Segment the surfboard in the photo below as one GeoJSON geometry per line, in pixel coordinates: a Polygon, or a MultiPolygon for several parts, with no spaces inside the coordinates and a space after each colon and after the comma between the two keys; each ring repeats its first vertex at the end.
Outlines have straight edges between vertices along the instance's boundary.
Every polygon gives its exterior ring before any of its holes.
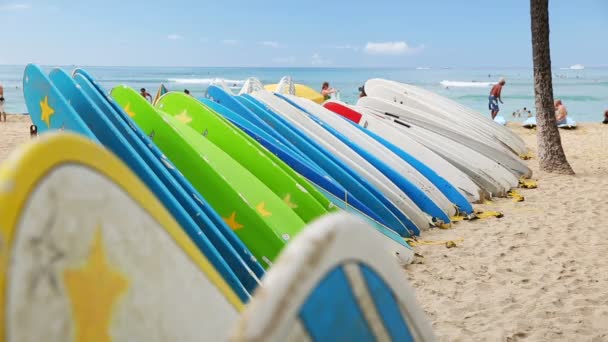
{"type": "MultiPolygon", "coordinates": [[[[320,104],[325,100],[322,94],[311,88],[305,85],[295,83],[295,96],[306,98],[320,104]]],[[[264,86],[264,89],[271,92],[275,92],[278,84],[271,84],[264,86]]]]}
{"type": "Polygon", "coordinates": [[[414,167],[385,146],[352,125],[345,120],[336,116],[324,107],[309,100],[287,95],[276,94],[281,98],[308,114],[311,118],[362,156],[399,186],[418,206],[430,215],[440,220],[448,219],[443,223],[449,223],[449,216],[453,216],[457,213],[455,206],[436,186],[414,167]]]}
{"type": "MultiPolygon", "coordinates": [[[[115,131],[122,136],[133,149],[137,155],[123,155],[124,159],[129,166],[140,158],[166,187],[197,225],[199,230],[189,232],[196,235],[202,232],[218,251],[250,294],[259,285],[259,278],[264,274],[264,270],[246,247],[199,193],[192,186],[175,167],[154,145],[142,132],[138,130],[122,110],[117,111],[110,103],[103,90],[98,90],[85,74],[84,70],[76,70],[73,74],[73,78],[79,88],[93,104],[88,108],[83,109],[90,112],[97,112],[108,120],[98,120],[94,128],[103,132],[110,131],[115,131]]],[[[114,139],[110,139],[106,144],[112,145],[118,142],[114,139]]],[[[78,101],[79,96],[72,96],[72,102],[78,101]]],[[[144,174],[141,179],[150,179],[144,174]]],[[[134,170],[141,169],[135,165],[134,170]]]]}
{"type": "Polygon", "coordinates": [[[434,336],[424,313],[419,307],[401,269],[390,255],[375,252],[377,243],[382,243],[359,218],[333,214],[319,220],[307,228],[282,254],[274,268],[263,281],[264,294],[273,295],[255,296],[245,311],[232,338],[236,340],[250,341],[434,341],[434,336]],[[294,281],[285,283],[286,278],[294,281]]]}
{"type": "MultiPolygon", "coordinates": [[[[199,210],[203,211],[228,241],[232,247],[239,255],[253,273],[249,278],[253,278],[254,284],[249,284],[250,281],[241,278],[247,288],[251,286],[256,287],[258,282],[257,278],[262,278],[264,270],[257,260],[243,243],[208,203],[156,146],[135,124],[124,111],[95,80],[92,76],[82,69],[76,69],[73,73],[74,80],[81,86],[81,90],[86,93],[89,97],[107,116],[118,129],[123,131],[126,137],[134,139],[131,142],[135,149],[140,148],[140,155],[161,179],[166,179],[165,185],[170,188],[174,187],[179,189],[180,186],[193,199],[199,210]],[[173,178],[166,176],[167,171],[173,178]],[[146,150],[151,151],[152,157],[146,150]],[[178,184],[173,183],[174,179],[178,184]]],[[[192,210],[191,214],[196,216],[197,210],[192,210]]],[[[236,274],[241,275],[237,268],[236,274]]]]}
{"type": "Polygon", "coordinates": [[[321,194],[309,183],[281,161],[262,147],[254,140],[245,135],[220,116],[213,112],[196,99],[183,93],[172,92],[161,97],[155,107],[176,118],[194,129],[241,164],[272,190],[278,196],[283,199],[304,222],[308,222],[323,215],[334,208],[330,201],[321,194]]]}
{"type": "MultiPolygon", "coordinates": [[[[469,214],[473,213],[473,209],[465,194],[461,193],[456,186],[452,184],[433,169],[422,162],[412,155],[383,137],[388,135],[390,132],[383,132],[383,136],[381,136],[357,124],[363,115],[337,102],[326,102],[323,106],[333,113],[338,114],[347,120],[345,121],[379,142],[394,153],[414,167],[430,181],[453,203],[457,206],[459,211],[469,214]]],[[[405,144],[410,148],[420,147],[418,146],[412,146],[406,142],[405,144]]],[[[436,157],[442,160],[445,164],[450,165],[441,158],[437,156],[436,157]]],[[[463,178],[467,179],[469,178],[463,175],[463,178]]],[[[426,153],[433,153],[427,150],[426,153]]]]}
{"type": "Polygon", "coordinates": [[[273,94],[265,91],[261,91],[253,94],[254,97],[266,104],[292,123],[295,127],[323,146],[364,177],[387,197],[396,207],[400,209],[413,225],[407,227],[417,232],[429,228],[431,223],[431,218],[420,209],[399,187],[381,172],[362,157],[330,133],[320,128],[320,126],[296,108],[285,102],[273,94]]]}
{"type": "Polygon", "coordinates": [[[294,142],[302,152],[308,155],[313,159],[337,180],[347,188],[373,210],[389,223],[385,224],[403,236],[409,236],[412,231],[416,233],[418,229],[404,213],[379,190],[365,178],[354,170],[342,160],[337,157],[325,147],[309,137],[290,122],[264,103],[249,95],[244,95],[244,103],[251,107],[259,115],[267,120],[274,122],[273,127],[294,142]]]}
{"type": "MultiPolygon", "coordinates": [[[[215,228],[206,218],[202,217],[202,213],[198,213],[200,225],[197,225],[197,220],[192,218],[176,197],[171,194],[149,167],[140,157],[124,137],[111,125],[107,119],[100,111],[80,90],[67,73],[57,68],[52,70],[49,76],[52,83],[70,103],[76,113],[95,135],[103,145],[128,164],[131,168],[159,198],[163,198],[167,206],[171,210],[195,243],[225,278],[242,300],[247,300],[249,293],[217,248],[227,249],[223,240],[216,248],[209,239],[209,233],[218,234],[215,228]],[[207,234],[201,234],[200,229],[207,232],[207,234]],[[165,199],[166,195],[170,196],[165,199]]],[[[251,282],[251,292],[255,287],[254,279],[250,279],[250,272],[245,269],[243,261],[238,258],[235,252],[231,253],[225,253],[226,257],[234,258],[231,263],[235,271],[241,271],[242,277],[251,282]]]]}
{"type": "Polygon", "coordinates": [[[88,138],[96,141],[97,139],[88,127],[74,111],[68,102],[38,65],[30,64],[24,69],[23,84],[23,92],[26,105],[32,121],[38,128],[39,135],[40,134],[50,130],[68,130],[82,135],[88,138]]]}
{"type": "Polygon", "coordinates": [[[402,104],[415,107],[426,112],[428,117],[444,119],[450,119],[453,127],[461,127],[466,130],[467,134],[473,136],[490,138],[486,141],[490,146],[496,141],[500,141],[507,146],[518,155],[527,153],[527,148],[522,139],[504,126],[495,125],[490,118],[462,105],[462,104],[422,88],[408,84],[380,79],[371,79],[366,81],[365,88],[368,96],[376,97],[402,104]]]}
{"type": "Polygon", "coordinates": [[[251,251],[265,268],[269,268],[284,245],[303,228],[304,223],[287,204],[240,164],[206,139],[198,132],[174,118],[155,109],[133,89],[119,85],[112,90],[111,95],[122,107],[129,107],[135,122],[167,156],[193,185],[208,201],[251,251]]]}
{"type": "Polygon", "coordinates": [[[118,158],[94,142],[74,133],[57,132],[44,134],[20,147],[0,167],[0,220],[2,267],[0,274],[0,334],[8,341],[56,341],[112,339],[121,340],[137,339],[156,340],[160,336],[181,341],[198,341],[201,336],[201,321],[206,326],[205,337],[215,340],[225,340],[244,305],[220,274],[148,188],[118,158]]]}
{"type": "MultiPolygon", "coordinates": [[[[575,120],[568,116],[566,119],[566,123],[564,124],[559,124],[558,127],[560,128],[569,129],[573,129],[577,127],[577,124],[575,120]]],[[[536,123],[536,117],[530,117],[525,120],[522,124],[523,127],[528,128],[535,128],[537,124],[536,123]]]]}

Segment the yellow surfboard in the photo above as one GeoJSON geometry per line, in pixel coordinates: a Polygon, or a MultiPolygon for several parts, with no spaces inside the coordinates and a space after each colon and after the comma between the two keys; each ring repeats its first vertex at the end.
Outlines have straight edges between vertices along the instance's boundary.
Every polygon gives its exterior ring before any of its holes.
{"type": "Polygon", "coordinates": [[[68,133],[48,133],[20,147],[0,168],[0,341],[95,341],[128,340],[135,336],[140,340],[157,340],[163,336],[175,341],[196,341],[204,337],[213,340],[225,340],[244,305],[164,207],[149,190],[120,160],[100,146],[80,136],[68,133]],[[214,329],[198,330],[201,322],[214,329]]]}
{"type": "MultiPolygon", "coordinates": [[[[295,84],[295,96],[306,98],[320,104],[324,102],[324,98],[322,94],[307,86],[302,84],[295,84]]],[[[263,87],[267,90],[273,92],[275,91],[278,84],[271,84],[263,87]]]]}

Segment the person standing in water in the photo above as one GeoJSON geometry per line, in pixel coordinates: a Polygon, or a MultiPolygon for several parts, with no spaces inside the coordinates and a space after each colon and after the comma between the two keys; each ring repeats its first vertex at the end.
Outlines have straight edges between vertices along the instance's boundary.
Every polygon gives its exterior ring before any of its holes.
{"type": "Polygon", "coordinates": [[[2,120],[2,118],[4,118],[4,122],[6,122],[6,113],[4,110],[4,105],[5,101],[4,94],[4,89],[1,83],[0,86],[0,123],[2,120]]]}
{"type": "Polygon", "coordinates": [[[489,99],[489,109],[491,112],[492,119],[494,119],[497,115],[500,109],[499,108],[498,102],[500,101],[501,105],[503,102],[501,98],[501,93],[502,89],[506,82],[504,78],[500,78],[499,82],[493,86],[490,92],[489,99]]]}
{"type": "Polygon", "coordinates": [[[336,91],[334,88],[330,88],[329,83],[327,82],[322,83],[321,94],[324,98],[324,100],[326,100],[330,99],[331,95],[336,93],[336,91]]]}
{"type": "Polygon", "coordinates": [[[150,102],[154,101],[153,100],[152,95],[147,92],[145,88],[141,88],[140,91],[140,95],[146,99],[150,102]]]}

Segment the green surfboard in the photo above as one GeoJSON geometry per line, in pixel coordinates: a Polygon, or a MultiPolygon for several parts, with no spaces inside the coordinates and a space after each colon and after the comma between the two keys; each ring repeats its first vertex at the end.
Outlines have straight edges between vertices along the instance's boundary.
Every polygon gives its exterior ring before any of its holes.
{"type": "Polygon", "coordinates": [[[134,90],[125,86],[118,86],[112,90],[112,96],[138,126],[145,132],[184,175],[235,232],[265,267],[270,266],[284,245],[304,227],[305,223],[287,204],[255,176],[227,154],[197,132],[175,118],[156,109],[134,90]]]}
{"type": "Polygon", "coordinates": [[[156,107],[191,127],[237,161],[271,189],[278,196],[292,208],[304,222],[308,223],[326,213],[333,208],[333,204],[306,180],[273,154],[264,148],[256,141],[245,134],[229,122],[196,99],[183,93],[172,92],[164,95],[157,102],[156,107]]]}

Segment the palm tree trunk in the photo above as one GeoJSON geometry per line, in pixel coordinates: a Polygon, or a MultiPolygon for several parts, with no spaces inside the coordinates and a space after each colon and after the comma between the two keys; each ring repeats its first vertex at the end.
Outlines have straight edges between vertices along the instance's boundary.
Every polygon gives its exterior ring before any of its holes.
{"type": "Polygon", "coordinates": [[[548,0],[530,0],[531,8],[531,24],[533,55],[535,100],[537,115],[537,134],[538,154],[540,169],[547,172],[567,174],[575,174],[568,162],[562,148],[560,134],[556,124],[553,93],[549,35],[549,25],[548,0]]]}

